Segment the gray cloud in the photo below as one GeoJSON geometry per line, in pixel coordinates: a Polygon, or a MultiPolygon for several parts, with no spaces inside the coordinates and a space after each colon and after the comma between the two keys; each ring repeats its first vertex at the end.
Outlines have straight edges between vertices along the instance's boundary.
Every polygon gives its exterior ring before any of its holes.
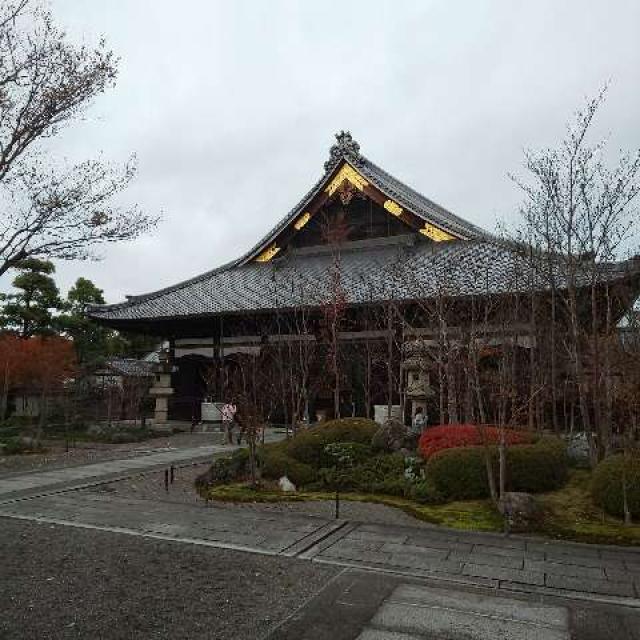
{"type": "Polygon", "coordinates": [[[54,14],[73,36],[90,42],[103,34],[122,60],[118,86],[98,101],[82,123],[66,130],[55,149],[71,158],[94,156],[100,149],[108,158],[124,160],[130,152],[137,152],[141,174],[125,197],[151,212],[163,211],[164,220],[154,235],[127,245],[105,248],[103,262],[59,264],[59,278],[64,289],[81,274],[94,280],[114,303],[126,294],[150,291],[198,273],[239,255],[283,216],[320,175],[335,130],[351,129],[364,154],[431,198],[478,225],[492,229],[498,219],[514,220],[520,196],[505,174],[519,169],[523,147],[555,145],[572,113],[610,77],[613,84],[597,124],[597,134],[611,134],[611,147],[640,147],[640,87],[638,83],[640,4],[634,0],[609,2],[438,2],[238,1],[113,0],[109,2],[52,0],[54,14]]]}

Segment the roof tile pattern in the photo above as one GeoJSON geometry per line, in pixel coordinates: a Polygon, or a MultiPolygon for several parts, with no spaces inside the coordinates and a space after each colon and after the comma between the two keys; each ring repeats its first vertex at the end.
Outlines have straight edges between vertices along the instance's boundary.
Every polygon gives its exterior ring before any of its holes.
{"type": "MultiPolygon", "coordinates": [[[[538,288],[544,288],[546,279],[534,276],[526,261],[514,248],[448,211],[401,182],[360,154],[360,148],[348,132],[340,132],[331,148],[324,175],[288,214],[248,252],[234,261],[181,283],[146,295],[131,297],[124,303],[93,308],[89,313],[94,318],[109,321],[153,320],[269,310],[321,304],[327,300],[333,258],[328,251],[302,255],[285,254],[268,263],[259,263],[252,260],[289,225],[294,223],[313,199],[319,194],[341,164],[347,161],[379,190],[425,221],[463,239],[437,243],[426,241],[416,233],[409,245],[372,246],[350,250],[346,245],[341,254],[341,281],[348,303],[355,304],[388,300],[406,300],[431,297],[438,294],[453,296],[496,294],[526,289],[533,284],[538,288]]],[[[609,265],[605,270],[607,279],[616,277],[618,265],[609,265]]]]}
{"type": "MultiPolygon", "coordinates": [[[[533,273],[527,261],[506,244],[484,240],[433,243],[418,241],[412,246],[391,246],[352,250],[346,244],[340,255],[341,284],[348,304],[374,303],[389,300],[409,300],[433,297],[437,295],[452,296],[486,295],[528,290],[532,283],[538,289],[545,288],[547,279],[533,273]]],[[[216,270],[202,277],[164,291],[139,297],[122,304],[94,308],[91,314],[95,319],[114,320],[144,320],[238,313],[320,305],[330,299],[330,287],[334,258],[329,251],[312,255],[295,255],[268,263],[256,263],[216,270]]],[[[607,270],[606,277],[614,278],[624,274],[613,266],[607,270]]]]}

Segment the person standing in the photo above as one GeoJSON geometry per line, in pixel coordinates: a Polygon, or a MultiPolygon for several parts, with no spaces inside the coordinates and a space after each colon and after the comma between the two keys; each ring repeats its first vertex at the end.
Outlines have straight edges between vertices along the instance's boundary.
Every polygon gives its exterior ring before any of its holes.
{"type": "Polygon", "coordinates": [[[223,426],[226,437],[227,444],[233,444],[233,434],[235,423],[235,417],[237,410],[236,406],[233,402],[224,404],[221,410],[223,426]]]}

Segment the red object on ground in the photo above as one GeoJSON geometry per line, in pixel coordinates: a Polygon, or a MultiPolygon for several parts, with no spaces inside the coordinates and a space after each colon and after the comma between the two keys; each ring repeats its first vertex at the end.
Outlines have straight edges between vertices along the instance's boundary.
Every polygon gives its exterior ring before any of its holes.
{"type": "MultiPolygon", "coordinates": [[[[480,426],[472,424],[458,424],[456,425],[440,425],[426,429],[420,437],[418,448],[421,455],[424,459],[428,459],[439,451],[447,449],[468,446],[478,446],[483,444],[483,436],[487,444],[498,444],[500,440],[500,429],[492,426],[480,426]]],[[[525,444],[533,441],[531,434],[510,429],[505,429],[505,438],[508,445],[515,444],[525,444]]]]}

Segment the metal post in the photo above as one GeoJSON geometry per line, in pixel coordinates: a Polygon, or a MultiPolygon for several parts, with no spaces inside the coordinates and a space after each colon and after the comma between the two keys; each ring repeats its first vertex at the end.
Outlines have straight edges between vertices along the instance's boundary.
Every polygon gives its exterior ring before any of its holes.
{"type": "Polygon", "coordinates": [[[335,480],[336,484],[335,505],[335,519],[339,519],[339,509],[340,505],[339,498],[340,476],[340,464],[337,456],[335,459],[335,480]]]}
{"type": "Polygon", "coordinates": [[[170,468],[170,483],[172,484],[174,483],[175,471],[174,465],[172,464],[170,468]]]}
{"type": "Polygon", "coordinates": [[[165,491],[168,492],[169,488],[169,471],[170,470],[166,469],[164,471],[164,481],[165,491]]]}

